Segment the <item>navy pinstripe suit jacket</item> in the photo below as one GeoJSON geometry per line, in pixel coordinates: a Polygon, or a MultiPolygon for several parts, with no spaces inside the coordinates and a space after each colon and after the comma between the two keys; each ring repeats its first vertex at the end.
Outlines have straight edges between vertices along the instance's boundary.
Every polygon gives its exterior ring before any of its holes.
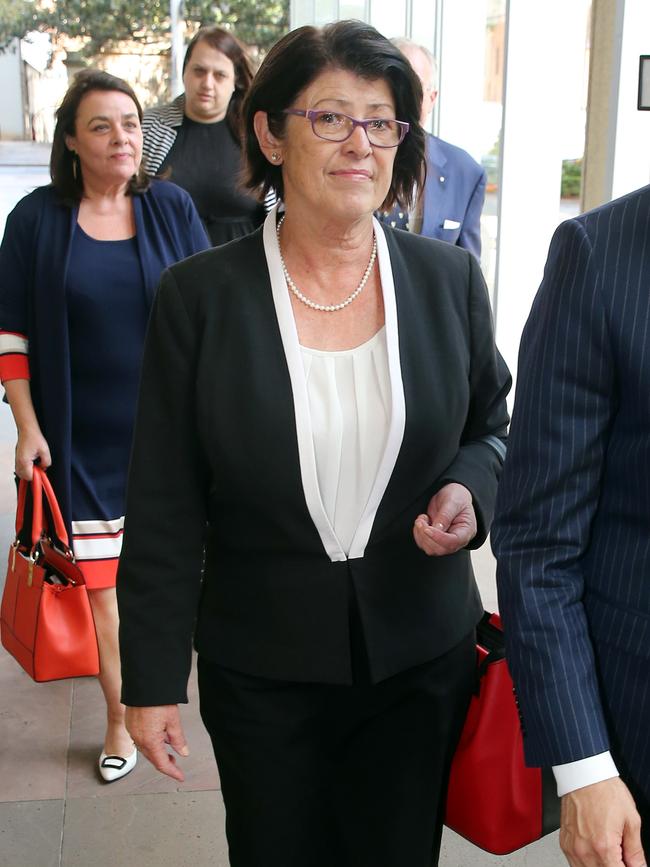
{"type": "Polygon", "coordinates": [[[508,655],[522,707],[527,761],[531,765],[561,764],[612,749],[617,762],[636,767],[647,792],[650,760],[650,678],[647,673],[650,654],[650,186],[562,224],[553,237],[543,280],[521,340],[517,391],[506,464],[500,486],[491,542],[498,559],[499,606],[505,621],[508,655]]]}

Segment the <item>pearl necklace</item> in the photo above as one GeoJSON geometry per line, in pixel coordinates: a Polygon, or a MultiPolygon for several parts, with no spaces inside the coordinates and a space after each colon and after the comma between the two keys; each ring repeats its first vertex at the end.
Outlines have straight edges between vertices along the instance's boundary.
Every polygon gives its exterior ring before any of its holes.
{"type": "Polygon", "coordinates": [[[361,281],[357,288],[343,301],[337,304],[327,305],[319,304],[306,297],[298,288],[290,276],[283,258],[280,243],[280,230],[285,217],[284,216],[279,220],[276,230],[280,259],[285,279],[290,290],[303,304],[315,310],[323,312],[335,312],[344,308],[354,301],[364,288],[370,276],[376,259],[377,249],[377,243],[375,235],[373,231],[373,244],[369,262],[361,281]]]}

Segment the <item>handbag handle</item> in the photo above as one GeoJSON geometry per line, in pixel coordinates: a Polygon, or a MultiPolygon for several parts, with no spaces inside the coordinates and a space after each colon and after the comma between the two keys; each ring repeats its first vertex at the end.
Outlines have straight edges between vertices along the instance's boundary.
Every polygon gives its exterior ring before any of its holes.
{"type": "Polygon", "coordinates": [[[36,473],[37,469],[35,465],[31,482],[21,478],[19,482],[16,516],[16,545],[24,528],[28,488],[31,488],[32,502],[32,528],[31,535],[32,549],[36,546],[41,537],[43,530],[42,499],[42,483],[40,474],[36,473]]]}
{"type": "MultiPolygon", "coordinates": [[[[32,529],[31,538],[33,547],[37,545],[42,536],[45,529],[43,511],[43,493],[47,500],[53,524],[53,529],[57,539],[65,548],[69,550],[69,538],[63,518],[50,481],[43,469],[34,464],[31,484],[32,504],[32,529]]],[[[31,483],[21,478],[19,485],[16,515],[16,538],[23,529],[25,508],[27,497],[27,488],[31,483]]]]}
{"type": "Polygon", "coordinates": [[[34,468],[41,479],[42,489],[47,500],[50,512],[54,525],[54,532],[56,537],[66,549],[69,548],[69,538],[63,517],[57,500],[49,478],[44,470],[36,466],[34,468]]]}
{"type": "Polygon", "coordinates": [[[23,527],[24,521],[24,516],[26,501],[27,487],[28,483],[23,479],[19,479],[17,501],[16,517],[15,522],[16,539],[18,539],[23,527]]]}

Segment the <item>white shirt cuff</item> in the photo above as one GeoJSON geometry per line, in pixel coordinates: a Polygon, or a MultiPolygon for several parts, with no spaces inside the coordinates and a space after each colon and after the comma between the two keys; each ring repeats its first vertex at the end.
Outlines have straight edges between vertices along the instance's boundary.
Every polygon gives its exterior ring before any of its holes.
{"type": "Polygon", "coordinates": [[[609,751],[589,757],[552,767],[557,786],[557,792],[559,797],[577,789],[618,776],[620,775],[609,751]]]}

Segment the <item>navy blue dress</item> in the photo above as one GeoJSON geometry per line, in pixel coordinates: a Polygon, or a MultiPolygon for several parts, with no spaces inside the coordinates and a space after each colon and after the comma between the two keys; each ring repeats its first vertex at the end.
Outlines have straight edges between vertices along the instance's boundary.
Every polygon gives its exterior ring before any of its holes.
{"type": "Polygon", "coordinates": [[[84,236],[77,223],[78,206],[69,207],[52,186],[38,188],[20,201],[8,218],[0,248],[0,381],[27,378],[38,422],[51,450],[52,465],[47,471],[90,588],[114,587],[117,555],[121,546],[124,476],[127,467],[137,380],[146,319],[164,268],[210,245],[190,196],[174,184],[155,180],[146,192],[132,196],[135,238],[122,242],[99,242],[84,236]]]}
{"type": "MultiPolygon", "coordinates": [[[[143,346],[151,302],[146,293],[135,236],[127,240],[109,241],[92,239],[77,223],[73,234],[66,284],[70,357],[71,405],[71,492],[73,547],[78,562],[86,575],[90,587],[113,585],[122,540],[126,478],[132,437],[143,346]]],[[[160,261],[160,271],[166,264],[160,261]]]]}

